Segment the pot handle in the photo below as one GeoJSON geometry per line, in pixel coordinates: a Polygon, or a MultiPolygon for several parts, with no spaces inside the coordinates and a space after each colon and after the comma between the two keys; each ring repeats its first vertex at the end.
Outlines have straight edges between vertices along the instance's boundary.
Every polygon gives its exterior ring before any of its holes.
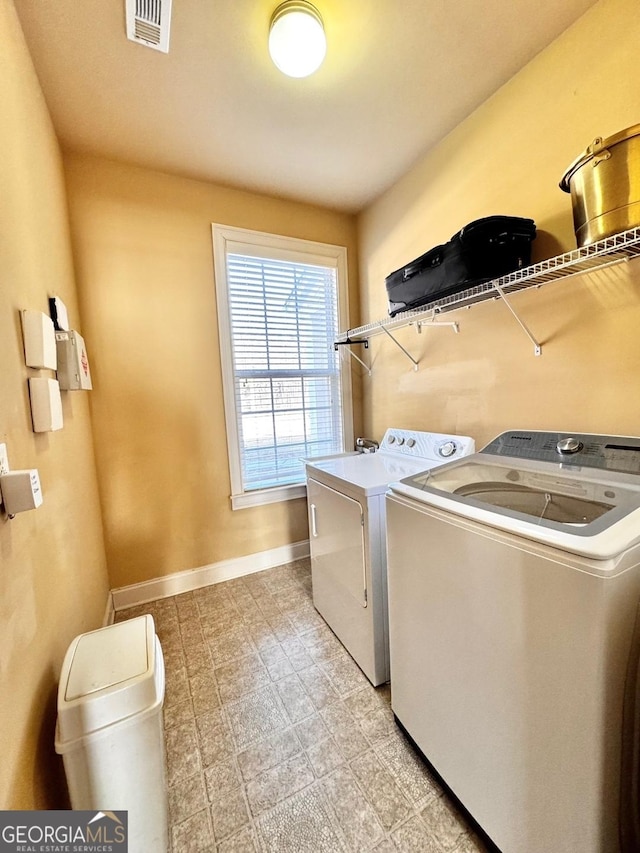
{"type": "Polygon", "coordinates": [[[597,137],[587,149],[587,155],[591,156],[591,164],[594,169],[597,166],[602,162],[611,158],[611,152],[604,147],[602,137],[597,137]]]}

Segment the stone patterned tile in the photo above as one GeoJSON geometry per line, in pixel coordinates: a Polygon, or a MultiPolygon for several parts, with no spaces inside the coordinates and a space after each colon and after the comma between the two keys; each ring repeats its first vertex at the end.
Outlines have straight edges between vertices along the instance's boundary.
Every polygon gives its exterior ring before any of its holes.
{"type": "Polygon", "coordinates": [[[289,660],[293,669],[297,672],[314,665],[314,660],[305,649],[299,653],[293,654],[289,657],[289,660]]]}
{"type": "Polygon", "coordinates": [[[279,613],[279,615],[271,615],[267,620],[273,633],[279,642],[281,642],[295,635],[295,630],[289,618],[284,615],[279,613]]]}
{"type": "Polygon", "coordinates": [[[193,622],[198,619],[199,613],[193,593],[189,592],[175,597],[178,620],[180,623],[193,622]]]}
{"type": "Polygon", "coordinates": [[[301,670],[298,675],[316,709],[322,708],[330,703],[338,700],[338,695],[332,684],[319,667],[314,666],[301,670]]]}
{"type": "Polygon", "coordinates": [[[268,646],[260,651],[260,657],[262,661],[267,667],[280,661],[287,660],[287,656],[282,645],[276,641],[275,645],[268,646]]]}
{"type": "Polygon", "coordinates": [[[431,833],[435,837],[442,848],[447,853],[456,849],[462,839],[467,833],[467,827],[453,805],[449,800],[447,796],[443,795],[432,799],[421,812],[421,817],[431,833]]]}
{"type": "Polygon", "coordinates": [[[295,731],[303,747],[307,749],[320,743],[330,737],[330,732],[325,723],[320,715],[316,714],[295,725],[295,731]]]}
{"type": "Polygon", "coordinates": [[[256,651],[249,634],[246,628],[236,626],[236,627],[208,640],[213,663],[216,668],[235,659],[249,655],[256,651]]]}
{"type": "Polygon", "coordinates": [[[165,672],[168,673],[182,669],[186,667],[186,663],[183,645],[181,641],[180,645],[170,649],[163,648],[163,655],[165,668],[165,672]]]}
{"type": "Polygon", "coordinates": [[[315,712],[315,708],[311,700],[305,690],[302,683],[297,675],[294,674],[275,683],[274,686],[278,693],[291,722],[295,723],[311,715],[315,712]]]}
{"type": "Polygon", "coordinates": [[[279,804],[256,820],[265,853],[339,853],[347,849],[333,826],[328,807],[319,790],[310,787],[279,804]]]}
{"type": "Polygon", "coordinates": [[[288,723],[272,691],[272,687],[267,687],[237,701],[226,705],[227,716],[233,736],[239,750],[255,742],[263,739],[287,727],[288,723]]]}
{"type": "Polygon", "coordinates": [[[179,622],[179,627],[182,639],[184,645],[190,644],[198,641],[202,641],[204,636],[203,634],[202,627],[199,617],[179,622]]]}
{"type": "Polygon", "coordinates": [[[166,670],[165,696],[164,701],[164,707],[169,707],[184,701],[190,698],[188,679],[186,668],[172,671],[166,670]]]}
{"type": "Polygon", "coordinates": [[[185,655],[185,663],[187,675],[190,677],[204,670],[210,670],[212,667],[212,661],[209,647],[204,640],[199,640],[188,646],[185,645],[184,651],[185,655]]]}
{"type": "Polygon", "coordinates": [[[322,789],[335,814],[338,823],[346,839],[349,849],[356,853],[370,849],[383,838],[384,832],[373,808],[363,795],[352,772],[349,767],[341,767],[321,782],[322,789]]]}
{"type": "Polygon", "coordinates": [[[221,604],[216,608],[215,612],[211,610],[200,618],[200,624],[204,638],[208,640],[223,639],[227,636],[232,634],[243,627],[240,616],[236,611],[225,611],[221,604]]]}
{"type": "Polygon", "coordinates": [[[291,617],[292,613],[297,611],[308,603],[308,598],[306,593],[302,588],[297,585],[292,585],[281,591],[278,597],[278,605],[283,613],[285,613],[291,617]]]}
{"type": "Polygon", "coordinates": [[[188,778],[201,771],[200,757],[196,732],[196,727],[193,720],[165,731],[165,738],[168,781],[170,785],[188,778]]]}
{"type": "Polygon", "coordinates": [[[163,710],[164,726],[166,730],[175,726],[187,723],[193,719],[194,713],[192,703],[190,698],[180,702],[176,702],[169,706],[165,706],[163,710]]]}
{"type": "Polygon", "coordinates": [[[398,850],[404,853],[443,853],[438,843],[421,820],[419,816],[415,815],[398,828],[392,832],[391,836],[398,850]]]}
{"type": "Polygon", "coordinates": [[[377,742],[382,741],[395,734],[397,727],[393,715],[386,714],[384,708],[378,708],[359,718],[359,723],[363,732],[369,741],[373,744],[377,742]]]}
{"type": "Polygon", "coordinates": [[[250,815],[246,803],[243,789],[239,787],[228,790],[218,790],[214,792],[211,804],[211,815],[215,840],[219,842],[236,833],[244,827],[250,824],[250,815]]]}
{"type": "Polygon", "coordinates": [[[221,701],[227,703],[234,701],[266,685],[270,680],[270,675],[256,652],[223,665],[215,670],[215,676],[221,701]]]}
{"type": "Polygon", "coordinates": [[[218,796],[220,791],[228,791],[242,786],[242,780],[239,772],[233,757],[229,757],[218,762],[205,769],[204,778],[208,797],[211,802],[218,796]]]}
{"type": "Polygon", "coordinates": [[[326,622],[323,619],[321,623],[314,628],[302,633],[300,637],[301,642],[308,648],[331,636],[335,636],[333,632],[326,622]]]}
{"type": "Polygon", "coordinates": [[[267,665],[268,674],[272,681],[278,681],[288,676],[292,675],[295,671],[293,666],[289,659],[285,657],[267,665]]]}
{"type": "Polygon", "coordinates": [[[307,755],[310,763],[317,778],[320,778],[334,771],[346,761],[332,737],[329,738],[313,745],[307,749],[307,755]]]}
{"type": "Polygon", "coordinates": [[[255,831],[247,827],[243,829],[238,833],[223,841],[217,845],[217,849],[218,853],[259,853],[259,849],[257,837],[255,831]]]}
{"type": "Polygon", "coordinates": [[[405,797],[391,773],[385,768],[376,754],[370,750],[352,761],[351,767],[361,787],[377,814],[385,830],[389,831],[408,818],[413,811],[410,801],[405,797]]]}
{"type": "Polygon", "coordinates": [[[400,788],[412,803],[417,806],[424,806],[429,801],[441,794],[441,789],[428,770],[426,766],[400,732],[398,732],[387,739],[374,745],[374,750],[395,779],[400,788]]]}
{"type": "Polygon", "coordinates": [[[245,781],[249,781],[260,774],[300,753],[302,749],[297,736],[289,729],[278,733],[252,746],[237,754],[238,765],[245,781]]]}
{"type": "Polygon", "coordinates": [[[368,685],[344,697],[344,702],[355,718],[359,720],[370,713],[380,709],[384,705],[384,701],[381,697],[378,692],[380,688],[372,688],[368,685]]]}
{"type": "Polygon", "coordinates": [[[191,817],[172,828],[172,846],[174,853],[210,853],[214,848],[214,842],[210,816],[207,810],[191,817]]]}
{"type": "Polygon", "coordinates": [[[323,619],[316,610],[311,605],[300,609],[288,614],[290,620],[296,632],[300,634],[326,625],[323,619]]]}
{"type": "Polygon", "coordinates": [[[295,637],[289,637],[281,642],[280,645],[284,653],[289,657],[291,657],[304,652],[306,648],[299,638],[295,637]]]}
{"type": "Polygon", "coordinates": [[[202,766],[207,767],[233,755],[235,749],[232,736],[221,710],[213,710],[196,718],[196,726],[202,766]]]}
{"type": "Polygon", "coordinates": [[[399,853],[399,851],[392,839],[387,837],[373,848],[373,853],[399,853]]]}
{"type": "Polygon", "coordinates": [[[245,620],[244,626],[257,650],[261,653],[265,650],[279,645],[278,640],[267,621],[263,617],[253,620],[245,620]]]}
{"type": "Polygon", "coordinates": [[[248,782],[246,788],[247,797],[252,813],[257,815],[306,787],[314,781],[314,774],[305,755],[301,753],[282,762],[258,775],[248,782]]]}
{"type": "Polygon", "coordinates": [[[212,669],[203,669],[189,679],[189,687],[194,709],[196,715],[201,715],[207,711],[215,709],[221,705],[216,682],[212,669]]]}
{"type": "Polygon", "coordinates": [[[369,748],[369,744],[355,719],[341,701],[327,706],[320,711],[323,721],[333,736],[339,749],[347,759],[352,759],[369,748]]]}
{"type": "Polygon", "coordinates": [[[339,653],[335,655],[330,659],[321,661],[321,667],[339,694],[343,696],[355,692],[357,689],[365,686],[370,687],[369,682],[350,656],[349,656],[340,645],[339,653]]]}
{"type": "Polygon", "coordinates": [[[168,789],[169,816],[171,824],[177,824],[201,812],[208,807],[208,803],[203,778],[199,772],[187,779],[178,781],[168,789]]]}

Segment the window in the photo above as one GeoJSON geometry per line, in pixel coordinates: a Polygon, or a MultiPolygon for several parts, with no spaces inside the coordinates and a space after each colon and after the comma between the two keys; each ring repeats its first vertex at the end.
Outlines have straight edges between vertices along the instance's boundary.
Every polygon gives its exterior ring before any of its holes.
{"type": "Polygon", "coordinates": [[[346,248],[222,226],[213,225],[213,234],[217,300],[233,509],[305,496],[305,473],[302,458],[342,451],[352,440],[349,367],[332,345],[339,331],[346,326],[346,248]]]}

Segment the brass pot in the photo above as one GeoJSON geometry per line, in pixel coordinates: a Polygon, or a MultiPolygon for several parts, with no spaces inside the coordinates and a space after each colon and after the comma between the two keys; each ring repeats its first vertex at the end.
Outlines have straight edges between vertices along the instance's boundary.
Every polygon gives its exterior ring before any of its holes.
{"type": "Polygon", "coordinates": [[[615,234],[640,225],[640,123],[605,139],[596,138],[583,154],[575,160],[565,173],[560,183],[560,188],[571,195],[575,230],[578,246],[582,247],[615,234]]]}

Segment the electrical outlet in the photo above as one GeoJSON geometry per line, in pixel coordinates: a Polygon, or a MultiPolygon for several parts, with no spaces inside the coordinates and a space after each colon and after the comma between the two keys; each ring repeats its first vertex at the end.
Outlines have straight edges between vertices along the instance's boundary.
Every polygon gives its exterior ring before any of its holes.
{"type": "Polygon", "coordinates": [[[7,447],[5,443],[0,443],[0,475],[3,474],[9,473],[10,469],[8,460],[7,447]]]}

